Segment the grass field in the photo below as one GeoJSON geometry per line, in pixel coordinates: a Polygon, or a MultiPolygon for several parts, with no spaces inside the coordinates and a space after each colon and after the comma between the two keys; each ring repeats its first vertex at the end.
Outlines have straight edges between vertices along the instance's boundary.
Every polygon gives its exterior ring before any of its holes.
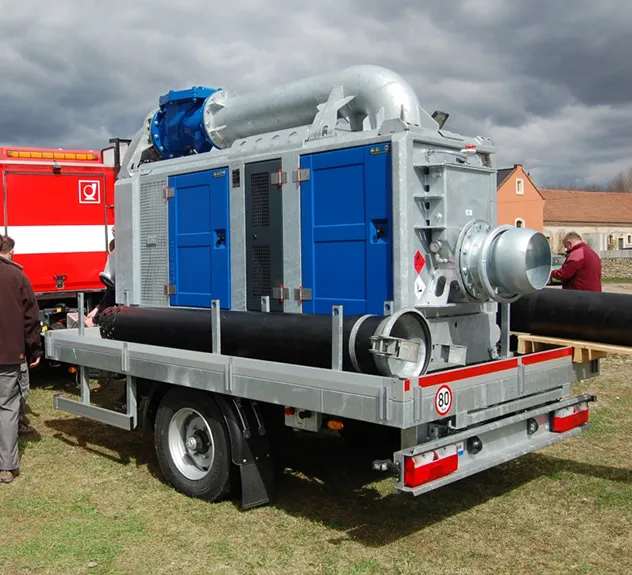
{"type": "Polygon", "coordinates": [[[602,376],[576,386],[576,392],[589,391],[599,396],[591,411],[592,428],[578,437],[416,499],[392,495],[389,480],[372,474],[368,460],[361,459],[335,438],[311,437],[301,441],[302,451],[280,486],[275,504],[243,513],[234,502],[210,504],[182,496],[163,483],[158,472],[151,438],[131,434],[52,410],[52,396],[58,392],[75,392],[71,382],[60,380],[36,385],[30,394],[30,420],[38,429],[38,436],[21,442],[23,474],[12,484],[0,487],[0,504],[6,529],[0,533],[0,574],[165,574],[258,573],[378,575],[387,574],[629,574],[632,570],[632,462],[629,454],[632,435],[632,361],[610,357],[602,362],[602,376]]]}

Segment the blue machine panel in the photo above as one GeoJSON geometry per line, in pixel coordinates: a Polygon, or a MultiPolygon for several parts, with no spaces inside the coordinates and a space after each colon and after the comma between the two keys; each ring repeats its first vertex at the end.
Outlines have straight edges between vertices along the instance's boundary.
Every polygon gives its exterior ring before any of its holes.
{"type": "Polygon", "coordinates": [[[230,255],[229,232],[229,168],[221,168],[211,170],[169,177],[169,186],[174,189],[174,197],[169,199],[169,242],[170,282],[175,288],[175,294],[171,296],[171,305],[210,308],[212,299],[219,299],[222,308],[230,308],[230,255]]]}
{"type": "Polygon", "coordinates": [[[303,313],[330,314],[332,305],[343,305],[345,315],[370,313],[380,315],[384,314],[384,302],[393,299],[392,254],[392,185],[390,144],[382,144],[307,155],[301,158],[301,169],[311,169],[310,178],[301,184],[302,288],[312,288],[312,299],[303,302],[303,313]]]}

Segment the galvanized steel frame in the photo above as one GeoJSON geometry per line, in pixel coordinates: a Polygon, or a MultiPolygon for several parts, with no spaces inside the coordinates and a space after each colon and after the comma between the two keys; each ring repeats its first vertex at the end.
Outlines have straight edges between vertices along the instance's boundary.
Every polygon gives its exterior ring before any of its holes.
{"type": "MultiPolygon", "coordinates": [[[[71,329],[47,332],[46,337],[46,355],[53,360],[82,366],[82,374],[85,367],[124,374],[130,383],[138,378],[318,412],[406,430],[412,428],[422,431],[424,425],[443,419],[434,409],[434,395],[442,382],[432,384],[432,374],[413,381],[341,371],[262,361],[211,353],[205,353],[101,339],[97,328],[84,329],[71,329]]],[[[570,393],[570,382],[594,376],[599,368],[592,363],[573,364],[571,354],[533,363],[533,353],[529,365],[520,357],[515,359],[516,366],[501,371],[469,376],[467,371],[452,370],[452,378],[453,408],[445,417],[454,417],[453,427],[460,428],[516,411],[559,399],[570,393]],[[459,404],[468,408],[459,412],[459,404]]],[[[214,349],[219,349],[222,343],[214,337],[214,349]]],[[[498,362],[488,362],[491,367],[498,362]]]]}

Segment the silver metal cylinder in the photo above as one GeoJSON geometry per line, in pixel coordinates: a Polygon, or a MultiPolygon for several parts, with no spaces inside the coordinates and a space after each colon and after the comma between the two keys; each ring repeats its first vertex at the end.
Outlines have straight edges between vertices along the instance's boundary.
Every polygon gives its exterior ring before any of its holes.
{"type": "Polygon", "coordinates": [[[404,79],[393,71],[377,66],[364,65],[352,67],[335,72],[304,79],[264,91],[238,96],[222,91],[217,92],[207,99],[204,114],[204,121],[207,132],[215,146],[222,148],[230,147],[236,140],[259,134],[311,124],[318,112],[318,106],[326,103],[334,87],[341,87],[343,97],[353,97],[341,110],[341,114],[349,118],[352,129],[362,129],[363,122],[366,117],[372,129],[378,128],[384,120],[399,118],[408,123],[433,130],[438,128],[437,122],[421,107],[414,91],[404,79]]]}
{"type": "Polygon", "coordinates": [[[551,270],[551,249],[546,237],[541,233],[531,229],[523,228],[511,228],[500,235],[492,247],[491,260],[491,270],[494,282],[506,292],[524,295],[544,288],[548,282],[551,270]]]}
{"type": "Polygon", "coordinates": [[[464,227],[457,243],[457,263],[459,272],[457,275],[461,291],[473,300],[480,301],[491,299],[501,303],[509,303],[522,296],[541,289],[546,286],[550,275],[552,258],[550,246],[544,235],[538,231],[526,228],[517,228],[507,225],[492,228],[487,222],[475,220],[464,227]]]}
{"type": "Polygon", "coordinates": [[[375,365],[384,376],[405,379],[417,377],[426,373],[430,364],[432,347],[432,339],[429,325],[425,317],[417,310],[403,309],[389,316],[381,322],[372,338],[372,346],[371,351],[374,355],[375,365]]]}

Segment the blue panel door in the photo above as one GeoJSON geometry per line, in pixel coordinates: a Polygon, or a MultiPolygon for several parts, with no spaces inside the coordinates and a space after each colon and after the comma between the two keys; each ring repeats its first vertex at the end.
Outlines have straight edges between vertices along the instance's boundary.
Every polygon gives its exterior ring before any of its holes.
{"type": "Polygon", "coordinates": [[[392,204],[391,154],[389,143],[322,153],[301,157],[301,169],[310,168],[310,179],[301,184],[302,288],[312,288],[312,300],[302,302],[304,313],[330,314],[332,305],[343,305],[345,315],[370,313],[380,315],[384,313],[384,302],[393,299],[391,222],[392,204]]]}
{"type": "Polygon", "coordinates": [[[170,283],[175,286],[175,294],[171,296],[171,306],[180,306],[210,308],[212,299],[219,299],[222,308],[230,309],[230,256],[229,233],[229,168],[217,169],[170,177],[169,186],[173,188],[175,195],[169,201],[169,239],[170,283]]]}

